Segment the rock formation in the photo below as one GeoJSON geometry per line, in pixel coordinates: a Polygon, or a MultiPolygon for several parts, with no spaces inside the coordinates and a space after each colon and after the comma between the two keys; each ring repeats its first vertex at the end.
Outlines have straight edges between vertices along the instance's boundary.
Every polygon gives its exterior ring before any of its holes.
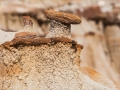
{"type": "MultiPolygon", "coordinates": [[[[24,16],[23,15],[22,20],[24,24],[24,25],[23,29],[19,30],[16,32],[12,32],[8,31],[10,32],[4,31],[0,29],[1,39],[0,40],[0,44],[1,44],[7,41],[11,41],[14,37],[16,33],[21,32],[34,32],[35,34],[35,30],[33,28],[33,24],[32,19],[28,16],[24,16]]],[[[37,32],[36,31],[36,33],[37,33],[37,32]]]]}
{"type": "Polygon", "coordinates": [[[31,32],[20,32],[15,35],[14,39],[10,41],[0,45],[0,89],[3,90],[117,90],[116,86],[114,85],[112,81],[111,81],[94,70],[90,68],[86,67],[81,68],[80,64],[81,60],[80,59],[80,53],[83,47],[83,46],[79,44],[78,45],[76,41],[72,40],[66,36],[62,37],[56,37],[42,38],[38,37],[35,33],[31,32]]]}
{"type": "Polygon", "coordinates": [[[105,30],[105,33],[107,41],[108,47],[110,51],[111,60],[112,64],[116,71],[118,71],[120,74],[120,64],[119,60],[120,56],[119,54],[119,50],[120,46],[119,48],[120,44],[120,29],[117,25],[113,25],[111,26],[107,26],[105,30]]]}
{"type": "Polygon", "coordinates": [[[48,37],[69,37],[70,39],[71,35],[71,24],[79,24],[81,22],[81,18],[75,15],[66,13],[64,12],[59,12],[52,10],[46,10],[45,12],[45,16],[50,19],[50,28],[49,33],[45,36],[48,37]]]}

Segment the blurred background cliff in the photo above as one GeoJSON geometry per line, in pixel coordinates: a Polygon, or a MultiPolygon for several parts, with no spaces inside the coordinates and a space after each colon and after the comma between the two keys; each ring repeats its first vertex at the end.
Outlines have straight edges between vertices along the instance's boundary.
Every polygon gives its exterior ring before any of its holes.
{"type": "MultiPolygon", "coordinates": [[[[43,36],[47,34],[49,29],[49,20],[47,20],[44,16],[44,10],[49,9],[53,9],[66,12],[72,13],[77,15],[81,17],[83,19],[82,20],[81,24],[77,25],[72,25],[71,29],[72,39],[76,40],[78,43],[84,46],[80,56],[81,58],[81,66],[87,66],[92,68],[96,70],[113,81],[117,86],[120,90],[120,0],[0,0],[0,37],[0,43],[3,43],[4,38],[2,38],[3,31],[10,32],[15,32],[22,29],[23,28],[23,24],[21,18],[22,16],[27,15],[31,16],[32,19],[34,24],[34,27],[35,33],[36,31],[39,36],[43,36]]],[[[9,36],[5,36],[8,37],[9,39],[9,36]]]]}

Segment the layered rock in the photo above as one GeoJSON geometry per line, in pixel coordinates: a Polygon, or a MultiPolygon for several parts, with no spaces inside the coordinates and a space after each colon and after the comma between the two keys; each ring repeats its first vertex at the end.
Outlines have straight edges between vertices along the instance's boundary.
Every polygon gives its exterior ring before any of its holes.
{"type": "Polygon", "coordinates": [[[116,88],[114,84],[108,79],[104,77],[97,72],[89,68],[83,68],[79,66],[80,64],[80,60],[79,55],[83,46],[79,45],[74,41],[68,38],[61,37],[49,38],[39,38],[34,36],[29,37],[29,35],[25,33],[25,37],[23,34],[23,37],[17,36],[12,41],[4,43],[5,44],[0,45],[0,84],[0,89],[3,90],[38,90],[43,89],[62,90],[66,89],[67,90],[74,90],[78,89],[83,90],[92,90],[97,89],[102,90],[106,89],[107,90],[116,90],[116,88]]]}
{"type": "Polygon", "coordinates": [[[112,25],[114,26],[110,26],[106,27],[105,32],[106,37],[107,41],[108,47],[110,51],[111,60],[112,64],[116,70],[116,71],[120,73],[119,68],[120,70],[120,66],[119,59],[120,58],[119,53],[120,39],[120,28],[116,25],[112,25]]]}
{"type": "MultiPolygon", "coordinates": [[[[66,34],[65,34],[57,33],[58,35],[60,34],[60,38],[53,35],[51,37],[47,38],[41,38],[36,35],[36,33],[32,32],[21,32],[16,34],[13,40],[4,43],[0,45],[0,89],[3,90],[54,90],[65,90],[63,89],[70,90],[117,90],[117,89],[113,82],[100,74],[91,68],[85,67],[82,68],[80,65],[81,60],[80,59],[80,55],[81,49],[84,47],[81,45],[76,43],[76,41],[72,40],[69,37],[68,39],[66,34]]],[[[63,30],[61,29],[56,29],[59,30],[63,30]]],[[[59,20],[55,20],[56,22],[59,20]]],[[[63,15],[65,14],[64,12],[63,15]]]]}

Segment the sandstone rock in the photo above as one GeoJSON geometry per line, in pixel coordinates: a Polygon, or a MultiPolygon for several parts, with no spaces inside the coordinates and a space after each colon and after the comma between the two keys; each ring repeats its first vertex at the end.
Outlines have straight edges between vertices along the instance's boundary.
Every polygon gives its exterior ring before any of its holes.
{"type": "Polygon", "coordinates": [[[106,27],[105,32],[105,33],[107,40],[108,47],[110,51],[111,59],[113,65],[116,70],[116,71],[120,73],[119,68],[120,70],[119,56],[120,58],[119,54],[119,50],[120,40],[119,42],[120,38],[120,28],[116,25],[112,25],[114,26],[110,26],[106,27]]]}
{"type": "MultiPolygon", "coordinates": [[[[108,47],[107,45],[108,45],[106,41],[106,37],[104,35],[104,31],[103,24],[99,24],[99,25],[94,22],[96,21],[88,21],[84,18],[82,18],[82,21],[80,25],[74,25],[73,27],[73,24],[71,28],[72,34],[72,38],[78,42],[78,43],[83,45],[84,47],[84,48],[81,53],[81,57],[82,63],[81,61],[81,66],[88,66],[92,68],[93,68],[98,71],[105,76],[111,79],[117,86],[118,87],[120,86],[119,82],[120,78],[120,74],[114,69],[115,63],[114,66],[112,65],[111,58],[108,47]]],[[[108,36],[110,38],[115,37],[113,36],[118,37],[119,35],[119,33],[113,34],[115,33],[110,31],[112,30],[109,30],[113,28],[110,27],[108,31],[107,33],[106,31],[106,36],[108,36]],[[111,37],[110,35],[111,33],[111,37]]],[[[113,31],[115,30],[119,31],[119,30],[116,26],[113,31]]],[[[114,44],[112,41],[111,44],[114,44]]]]}
{"type": "Polygon", "coordinates": [[[79,66],[80,62],[79,54],[80,54],[82,48],[84,48],[80,45],[79,45],[72,40],[68,38],[58,37],[60,38],[39,38],[35,37],[37,38],[15,38],[11,41],[0,45],[0,72],[0,80],[1,84],[0,88],[3,90],[4,89],[11,90],[23,90],[21,89],[31,90],[50,89],[57,90],[61,90],[65,89],[70,90],[78,89],[83,90],[92,90],[97,89],[102,90],[106,89],[107,90],[116,90],[116,88],[114,84],[108,79],[104,77],[95,71],[89,68],[83,68],[79,66]]]}

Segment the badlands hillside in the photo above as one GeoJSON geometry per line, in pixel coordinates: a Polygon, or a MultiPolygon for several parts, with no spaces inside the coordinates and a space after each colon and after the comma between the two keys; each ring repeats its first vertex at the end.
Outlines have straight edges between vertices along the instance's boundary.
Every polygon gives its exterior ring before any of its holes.
{"type": "MultiPolygon", "coordinates": [[[[82,67],[89,67],[97,71],[102,75],[108,78],[117,86],[118,90],[120,90],[120,59],[119,61],[120,55],[120,24],[120,1],[118,0],[98,0],[46,0],[9,0],[11,1],[4,0],[0,0],[0,38],[0,43],[1,45],[7,41],[11,41],[14,38],[15,34],[24,29],[24,23],[22,17],[27,15],[31,17],[33,24],[33,30],[37,35],[35,36],[43,38],[48,34],[50,27],[50,20],[46,18],[44,14],[44,10],[51,9],[53,9],[57,11],[61,11],[74,14],[80,17],[81,17],[81,24],[71,25],[71,39],[76,41],[79,44],[83,46],[81,53],[79,53],[80,57],[80,61],[79,65],[82,67]]],[[[37,47],[33,48],[30,46],[31,55],[34,51],[35,50],[39,49],[41,51],[42,47],[37,47]]],[[[69,47],[71,42],[68,43],[64,49],[69,49],[69,47]]],[[[21,46],[19,50],[21,51],[27,49],[27,47],[23,47],[22,49],[21,46]]],[[[47,46],[47,50],[51,53],[53,51],[49,51],[52,46],[48,47],[47,46]]],[[[83,73],[84,71],[85,70],[90,71],[92,70],[88,68],[84,68],[83,73]]],[[[58,46],[53,46],[55,48],[62,45],[59,41],[58,46]]],[[[8,55],[9,56],[10,51],[5,51],[8,55]]],[[[47,45],[49,40],[45,40],[47,45]]],[[[1,67],[0,74],[3,67],[1,64],[1,67]]],[[[74,53],[71,49],[71,54],[74,53]]],[[[90,80],[91,84],[94,81],[90,80]]],[[[12,52],[13,54],[14,52],[14,47],[12,52]]],[[[19,65],[15,66],[13,67],[19,67],[19,65]]],[[[34,75],[33,76],[29,76],[29,78],[33,77],[34,75]]],[[[26,56],[23,58],[27,58],[27,54],[26,56]]],[[[71,63],[70,69],[71,67],[73,68],[71,63]]],[[[45,47],[43,44],[43,49],[45,47]]],[[[15,58],[20,58],[16,56],[15,58]]],[[[27,66],[27,62],[25,66],[26,67],[27,66]]],[[[58,53],[59,51],[60,50],[56,51],[58,53]]],[[[27,51],[26,52],[22,52],[22,53],[26,53],[27,51]]],[[[91,78],[94,75],[92,74],[91,78]]],[[[7,89],[10,86],[8,85],[7,89]]],[[[0,60],[2,60],[1,58],[0,56],[0,60]]],[[[27,59],[28,61],[29,63],[29,59],[27,59]]],[[[32,63],[30,63],[31,67],[32,63]]],[[[9,75],[13,75],[12,73],[9,75]]],[[[4,81],[2,78],[2,82],[4,81]]],[[[24,62],[24,59],[20,59],[23,60],[24,62]]],[[[44,78],[48,77],[46,76],[47,77],[42,77],[44,78]]],[[[17,53],[20,54],[20,52],[17,53]]],[[[31,69],[34,70],[34,68],[31,69]]],[[[99,85],[97,86],[99,86],[103,86],[99,85]]],[[[66,52],[65,55],[67,54],[66,52]]]]}

